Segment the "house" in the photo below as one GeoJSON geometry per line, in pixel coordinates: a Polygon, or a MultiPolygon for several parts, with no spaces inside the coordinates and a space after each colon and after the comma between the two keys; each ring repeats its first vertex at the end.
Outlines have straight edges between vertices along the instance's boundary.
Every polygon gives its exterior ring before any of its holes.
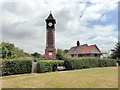
{"type": "Polygon", "coordinates": [[[77,46],[71,47],[72,48],[68,51],[67,56],[70,57],[93,57],[100,58],[100,56],[104,53],[101,53],[100,49],[96,46],[98,45],[92,45],[88,46],[87,44],[82,45],[81,46],[79,41],[77,41],[77,42],[77,46]]]}

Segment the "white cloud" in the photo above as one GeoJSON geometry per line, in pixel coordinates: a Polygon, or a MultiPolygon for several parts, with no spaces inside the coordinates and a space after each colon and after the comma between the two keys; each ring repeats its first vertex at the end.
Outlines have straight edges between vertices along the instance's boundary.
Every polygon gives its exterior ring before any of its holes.
{"type": "Polygon", "coordinates": [[[107,15],[103,15],[101,18],[101,21],[105,22],[108,18],[108,16],[107,15]]]}
{"type": "Polygon", "coordinates": [[[27,21],[27,19],[21,16],[17,15],[14,14],[9,12],[3,11],[2,15],[3,13],[3,18],[2,19],[3,23],[8,24],[22,23],[26,21],[27,21]]]}
{"type": "Polygon", "coordinates": [[[97,37],[89,41],[89,43],[93,44],[94,43],[94,44],[97,44],[100,49],[109,50],[111,49],[115,46],[114,44],[116,44],[118,41],[116,37],[109,36],[109,37],[100,37],[100,36],[97,37]],[[115,43],[113,44],[113,43],[115,43]]]}
{"type": "Polygon", "coordinates": [[[47,0],[26,0],[20,1],[8,2],[6,0],[2,2],[3,6],[3,39],[4,41],[8,41],[13,43],[17,46],[24,49],[25,51],[30,52],[35,52],[37,51],[41,53],[44,53],[45,45],[45,31],[46,33],[45,26],[45,21],[51,9],[53,14],[53,15],[57,21],[56,28],[56,48],[60,48],[65,49],[65,48],[69,49],[71,47],[75,45],[77,40],[80,40],[81,44],[87,43],[90,44],[97,44],[101,47],[103,45],[105,45],[105,49],[109,49],[113,47],[116,42],[117,38],[117,26],[115,25],[91,25],[94,27],[88,27],[86,26],[90,23],[87,21],[91,21],[98,20],[107,21],[108,17],[105,13],[112,11],[113,11],[117,8],[117,4],[118,0],[106,0],[105,2],[100,0],[88,0],[86,1],[90,1],[89,6],[85,1],[81,0],[73,0],[69,1],[59,0],[58,1],[54,0],[52,2],[47,0]],[[92,36],[94,37],[90,40],[88,39],[92,36]],[[106,46],[107,43],[109,43],[109,47],[106,46]]]}
{"type": "Polygon", "coordinates": [[[82,20],[87,22],[88,21],[94,20],[98,20],[101,16],[101,14],[99,13],[89,13],[91,14],[88,13],[84,15],[81,20],[82,20]]]}
{"type": "Polygon", "coordinates": [[[93,29],[95,34],[102,37],[105,37],[117,35],[118,33],[117,32],[119,31],[115,31],[117,28],[117,26],[113,25],[105,25],[107,26],[103,25],[104,26],[100,25],[94,25],[93,29]]]}

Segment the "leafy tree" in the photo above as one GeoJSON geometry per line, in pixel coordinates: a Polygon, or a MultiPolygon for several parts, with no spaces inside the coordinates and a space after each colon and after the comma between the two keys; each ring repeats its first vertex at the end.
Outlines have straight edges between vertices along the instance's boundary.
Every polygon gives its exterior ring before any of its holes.
{"type": "Polygon", "coordinates": [[[64,60],[67,56],[64,50],[60,49],[57,49],[57,51],[56,56],[57,60],[64,60]]]}
{"type": "Polygon", "coordinates": [[[14,44],[10,43],[3,42],[1,43],[0,44],[2,51],[2,58],[4,59],[5,58],[9,59],[21,57],[31,57],[31,55],[23,51],[23,50],[16,47],[15,46],[14,44]]]}
{"type": "Polygon", "coordinates": [[[40,58],[41,55],[36,52],[30,55],[34,56],[36,58],[40,58]]]}
{"type": "Polygon", "coordinates": [[[44,59],[44,55],[38,54],[40,53],[34,52],[36,53],[30,54],[35,58],[37,58],[44,59]]]}
{"type": "Polygon", "coordinates": [[[114,49],[110,50],[112,51],[111,58],[115,59],[119,58],[120,60],[120,42],[116,44],[114,49]]]}
{"type": "Polygon", "coordinates": [[[15,57],[14,48],[14,44],[2,42],[1,44],[2,50],[2,58],[14,58],[15,57]]]}
{"type": "Polygon", "coordinates": [[[66,49],[63,51],[67,54],[68,51],[70,51],[66,49]]]}
{"type": "Polygon", "coordinates": [[[13,48],[16,49],[14,51],[17,57],[32,57],[31,54],[28,53],[23,51],[23,49],[19,49],[18,47],[13,48]]]}
{"type": "Polygon", "coordinates": [[[2,47],[0,43],[0,60],[2,57],[2,47]]]}

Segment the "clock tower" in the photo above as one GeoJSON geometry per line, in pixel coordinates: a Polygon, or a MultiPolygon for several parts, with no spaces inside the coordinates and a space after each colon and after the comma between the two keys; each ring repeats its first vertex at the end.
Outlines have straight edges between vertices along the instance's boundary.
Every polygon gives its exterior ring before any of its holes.
{"type": "Polygon", "coordinates": [[[55,60],[56,59],[56,55],[55,42],[55,28],[56,20],[54,19],[52,14],[50,13],[48,17],[45,21],[46,21],[46,44],[45,55],[45,59],[48,60],[55,60]]]}

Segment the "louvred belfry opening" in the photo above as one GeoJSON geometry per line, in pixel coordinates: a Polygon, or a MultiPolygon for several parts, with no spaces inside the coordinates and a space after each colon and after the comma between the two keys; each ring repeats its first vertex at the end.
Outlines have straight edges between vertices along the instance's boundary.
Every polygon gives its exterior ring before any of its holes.
{"type": "Polygon", "coordinates": [[[56,55],[55,42],[55,28],[56,20],[54,19],[52,14],[50,13],[48,17],[45,21],[46,21],[46,44],[45,55],[45,59],[48,60],[55,60],[56,59],[56,55]]]}

